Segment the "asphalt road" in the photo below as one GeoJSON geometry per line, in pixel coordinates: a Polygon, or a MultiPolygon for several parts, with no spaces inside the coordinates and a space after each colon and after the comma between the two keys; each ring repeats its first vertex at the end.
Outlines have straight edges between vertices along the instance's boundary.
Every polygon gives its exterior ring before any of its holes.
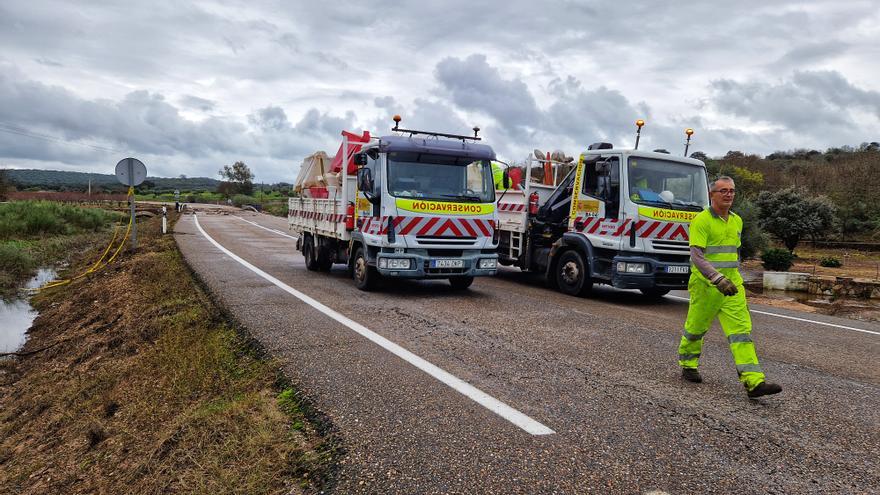
{"type": "Polygon", "coordinates": [[[340,264],[329,273],[308,272],[283,219],[243,212],[234,214],[200,213],[197,219],[187,214],[176,224],[175,235],[187,261],[234,316],[282,363],[285,372],[332,422],[345,449],[328,491],[335,493],[737,493],[880,493],[880,325],[754,305],[751,309],[810,321],[753,313],[753,336],[767,379],[783,384],[783,394],[749,401],[737,378],[726,342],[718,326],[708,333],[701,362],[702,385],[682,382],[677,364],[677,347],[687,307],[685,291],[648,303],[636,292],[598,288],[590,298],[578,299],[548,290],[534,276],[507,269],[497,277],[478,279],[468,291],[454,292],[445,281],[394,282],[375,294],[358,291],[340,264]],[[378,344],[383,338],[453,376],[444,382],[378,344]],[[484,406],[450,386],[450,380],[465,382],[502,406],[484,406]],[[536,435],[502,415],[504,406],[553,433],[536,435]],[[266,275],[260,276],[211,243],[207,236],[266,275]],[[319,310],[321,304],[338,313],[319,310]]]}

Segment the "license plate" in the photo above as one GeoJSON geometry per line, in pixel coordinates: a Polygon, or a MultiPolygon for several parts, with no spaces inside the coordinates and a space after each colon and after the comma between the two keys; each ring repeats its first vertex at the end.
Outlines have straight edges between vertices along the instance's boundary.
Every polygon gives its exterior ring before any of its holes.
{"type": "Polygon", "coordinates": [[[464,264],[463,260],[457,259],[436,259],[430,261],[430,268],[463,268],[464,264]]]}
{"type": "Polygon", "coordinates": [[[667,273],[685,274],[689,273],[689,266],[667,266],[667,273]]]}

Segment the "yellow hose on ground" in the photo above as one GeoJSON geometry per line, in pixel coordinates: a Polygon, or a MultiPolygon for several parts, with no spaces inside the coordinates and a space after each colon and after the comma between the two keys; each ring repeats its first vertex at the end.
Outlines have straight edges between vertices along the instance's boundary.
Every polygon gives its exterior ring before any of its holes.
{"type": "MultiPolygon", "coordinates": [[[[125,234],[122,240],[112,256],[107,262],[102,265],[101,263],[104,259],[111,249],[119,231],[119,224],[117,224],[113,237],[105,250],[99,260],[86,271],[72,278],[52,281],[41,287],[35,290],[42,290],[69,284],[73,281],[84,277],[112,263],[125,244],[130,234],[134,219],[130,218],[125,234]]],[[[134,193],[133,187],[129,188],[128,196],[132,196],[134,193]]]]}

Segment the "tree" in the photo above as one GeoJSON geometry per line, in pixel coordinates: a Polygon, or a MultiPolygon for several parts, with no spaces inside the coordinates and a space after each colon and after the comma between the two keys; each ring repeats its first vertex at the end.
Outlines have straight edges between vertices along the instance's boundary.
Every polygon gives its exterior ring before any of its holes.
{"type": "Polygon", "coordinates": [[[696,152],[691,153],[690,158],[696,159],[705,162],[710,158],[703,152],[701,151],[696,151],[696,152]]]}
{"type": "Polygon", "coordinates": [[[0,169],[0,201],[5,201],[7,192],[10,188],[10,182],[7,176],[5,169],[0,169]]]}
{"type": "Polygon", "coordinates": [[[241,161],[237,161],[232,166],[226,165],[218,172],[221,177],[227,184],[225,187],[222,182],[217,191],[221,192],[228,196],[232,194],[238,194],[251,195],[253,191],[253,182],[254,175],[245,163],[241,161]]]}
{"type": "Polygon", "coordinates": [[[814,239],[822,237],[834,228],[836,209],[829,199],[823,196],[815,197],[808,197],[805,190],[793,187],[774,192],[764,191],[759,194],[756,201],[761,217],[760,223],[763,229],[779,238],[788,250],[792,252],[803,237],[810,237],[814,239]]]}

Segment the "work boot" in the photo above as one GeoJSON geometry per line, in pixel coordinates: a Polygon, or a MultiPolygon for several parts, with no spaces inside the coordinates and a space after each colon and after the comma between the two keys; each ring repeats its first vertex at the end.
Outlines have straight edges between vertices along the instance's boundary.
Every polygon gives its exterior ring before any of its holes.
{"type": "Polygon", "coordinates": [[[682,378],[687,381],[694,383],[702,383],[702,378],[700,374],[697,369],[693,368],[682,368],[682,378]]]}
{"type": "Polygon", "coordinates": [[[782,391],[782,387],[778,384],[765,382],[761,382],[761,383],[751,390],[747,391],[748,398],[753,398],[780,393],[782,391]]]}

